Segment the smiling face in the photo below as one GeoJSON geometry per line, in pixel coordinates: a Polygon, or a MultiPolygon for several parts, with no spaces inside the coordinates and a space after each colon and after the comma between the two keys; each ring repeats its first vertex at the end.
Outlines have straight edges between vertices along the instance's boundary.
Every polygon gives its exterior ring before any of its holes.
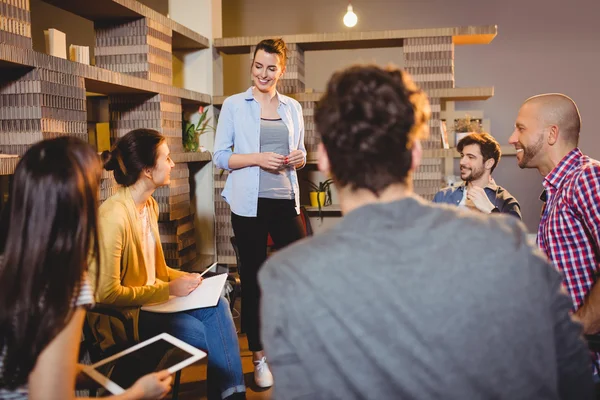
{"type": "Polygon", "coordinates": [[[519,168],[538,168],[542,161],[545,138],[545,127],[543,121],[539,116],[539,105],[532,103],[526,103],[520,109],[515,124],[515,128],[509,139],[509,143],[514,146],[517,151],[516,157],[519,168]]]}
{"type": "Polygon", "coordinates": [[[466,182],[474,181],[480,179],[486,171],[482,154],[478,144],[471,144],[464,147],[461,153],[460,166],[460,171],[461,179],[466,182]]]}
{"type": "Polygon", "coordinates": [[[251,72],[253,81],[256,88],[262,92],[270,92],[275,90],[277,82],[281,77],[285,70],[285,67],[279,55],[274,53],[269,53],[261,49],[257,51],[252,64],[251,72]]]}

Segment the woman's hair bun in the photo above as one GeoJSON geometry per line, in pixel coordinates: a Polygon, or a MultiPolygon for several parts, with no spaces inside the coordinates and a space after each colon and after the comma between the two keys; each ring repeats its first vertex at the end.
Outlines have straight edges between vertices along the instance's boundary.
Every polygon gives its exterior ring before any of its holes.
{"type": "Polygon", "coordinates": [[[111,151],[103,151],[101,154],[102,161],[104,166],[104,170],[111,171],[116,169],[118,164],[116,158],[111,151]]]}

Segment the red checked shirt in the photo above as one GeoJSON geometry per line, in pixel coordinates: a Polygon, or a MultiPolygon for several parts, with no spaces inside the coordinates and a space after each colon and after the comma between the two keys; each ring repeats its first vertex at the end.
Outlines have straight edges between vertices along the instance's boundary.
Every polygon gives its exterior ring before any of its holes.
{"type": "Polygon", "coordinates": [[[575,312],[582,304],[595,282],[595,276],[600,267],[600,162],[583,155],[579,149],[575,148],[565,156],[543,181],[546,193],[546,204],[538,230],[537,241],[540,248],[563,276],[563,284],[570,294],[573,304],[572,312],[575,312]]]}

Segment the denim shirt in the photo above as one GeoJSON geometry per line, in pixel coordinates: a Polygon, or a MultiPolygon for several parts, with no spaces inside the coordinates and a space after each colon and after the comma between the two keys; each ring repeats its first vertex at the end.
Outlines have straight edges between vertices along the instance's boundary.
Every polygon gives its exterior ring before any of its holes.
{"type": "MultiPolygon", "coordinates": [[[[500,213],[504,213],[512,215],[522,220],[520,206],[516,199],[505,189],[493,183],[484,188],[485,193],[492,204],[497,208],[500,213]]],[[[444,188],[436,194],[433,200],[434,203],[442,203],[458,205],[462,199],[465,187],[464,183],[457,186],[444,188]]]]}
{"type": "MultiPolygon", "coordinates": [[[[214,162],[217,167],[229,171],[229,175],[221,195],[230,206],[232,212],[238,215],[248,217],[256,217],[257,213],[260,167],[253,166],[232,170],[229,166],[229,160],[232,154],[241,154],[260,153],[260,121],[261,113],[260,104],[253,98],[252,86],[245,92],[228,97],[223,104],[218,123],[214,148],[214,162]]],[[[306,161],[306,151],[304,143],[304,123],[301,105],[295,100],[277,92],[279,103],[277,111],[289,132],[289,151],[300,150],[304,153],[304,164],[306,161]]],[[[295,169],[291,169],[290,178],[295,195],[296,213],[300,213],[298,176],[295,169]]]]}

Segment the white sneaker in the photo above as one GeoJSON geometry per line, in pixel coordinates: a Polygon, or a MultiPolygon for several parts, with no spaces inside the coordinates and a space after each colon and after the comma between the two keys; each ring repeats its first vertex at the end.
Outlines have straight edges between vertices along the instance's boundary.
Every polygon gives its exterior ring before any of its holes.
{"type": "Polygon", "coordinates": [[[255,383],[262,388],[267,388],[272,386],[274,382],[273,376],[266,361],[266,357],[263,357],[261,360],[253,362],[255,367],[254,374],[255,383]]]}

